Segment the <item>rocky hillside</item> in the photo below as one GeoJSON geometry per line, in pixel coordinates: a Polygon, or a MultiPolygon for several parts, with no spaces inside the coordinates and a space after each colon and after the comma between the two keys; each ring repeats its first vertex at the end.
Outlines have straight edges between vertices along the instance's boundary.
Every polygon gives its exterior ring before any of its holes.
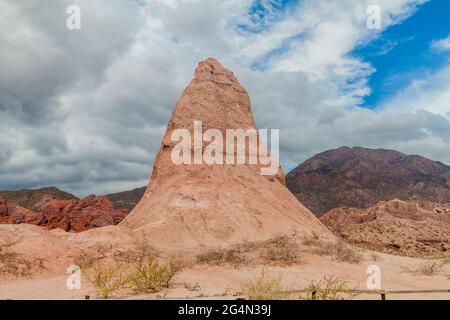
{"type": "Polygon", "coordinates": [[[397,198],[403,200],[415,199],[441,203],[450,202],[450,167],[440,162],[433,161],[417,155],[408,155],[392,150],[341,147],[318,154],[303,163],[289,173],[286,178],[287,186],[299,201],[319,216],[332,209],[344,206],[363,208],[371,207],[380,201],[385,201],[397,198]]]}
{"type": "Polygon", "coordinates": [[[62,200],[67,200],[78,199],[73,195],[63,191],[55,187],[45,187],[47,188],[33,189],[26,189],[15,191],[0,191],[0,198],[7,199],[23,207],[30,208],[36,204],[44,199],[51,200],[49,199],[62,200]]]}
{"type": "Polygon", "coordinates": [[[393,200],[386,202],[381,202],[372,207],[364,209],[344,207],[333,209],[319,219],[336,234],[351,242],[379,251],[395,254],[411,256],[437,256],[450,254],[450,204],[442,204],[420,201],[410,201],[393,200]]]}
{"type": "Polygon", "coordinates": [[[126,191],[105,195],[113,204],[114,208],[119,209],[123,209],[127,211],[131,211],[136,205],[140,200],[144,194],[147,188],[146,186],[134,189],[130,191],[126,191]]]}

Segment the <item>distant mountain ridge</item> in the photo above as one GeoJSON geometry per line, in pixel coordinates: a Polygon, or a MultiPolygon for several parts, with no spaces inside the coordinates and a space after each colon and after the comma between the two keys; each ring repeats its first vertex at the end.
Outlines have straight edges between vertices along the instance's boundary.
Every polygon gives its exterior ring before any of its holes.
{"type": "Polygon", "coordinates": [[[140,200],[144,194],[147,188],[145,185],[144,187],[136,188],[132,190],[115,193],[106,195],[106,196],[113,204],[115,209],[123,209],[129,211],[133,209],[140,200]]]}
{"type": "Polygon", "coordinates": [[[417,155],[407,155],[394,150],[341,147],[341,148],[326,151],[312,157],[287,174],[286,179],[287,186],[299,201],[319,216],[332,209],[344,206],[362,208],[368,208],[381,201],[387,201],[396,198],[403,200],[420,200],[443,203],[450,203],[450,167],[438,161],[433,161],[417,155]]]}
{"type": "Polygon", "coordinates": [[[77,197],[70,193],[61,190],[55,187],[44,187],[46,188],[34,189],[26,189],[14,191],[0,191],[0,198],[3,198],[20,205],[21,206],[26,208],[30,208],[32,207],[44,199],[44,198],[58,200],[69,200],[78,199],[77,197]]]}

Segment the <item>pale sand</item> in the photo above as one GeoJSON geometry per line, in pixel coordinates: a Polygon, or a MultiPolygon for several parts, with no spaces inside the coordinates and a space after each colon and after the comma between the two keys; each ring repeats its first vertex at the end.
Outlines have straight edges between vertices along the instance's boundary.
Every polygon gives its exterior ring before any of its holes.
{"type": "MultiPolygon", "coordinates": [[[[365,253],[365,260],[358,264],[338,263],[328,257],[307,255],[303,264],[281,267],[270,266],[266,269],[275,274],[282,273],[285,285],[297,289],[307,286],[311,280],[319,280],[324,276],[336,276],[348,278],[348,286],[352,288],[366,290],[367,266],[375,264],[381,268],[382,274],[382,290],[422,290],[437,289],[446,290],[450,289],[450,265],[446,265],[437,276],[424,276],[405,271],[404,268],[413,269],[430,260],[410,258],[377,253],[380,258],[376,261],[370,261],[368,253],[365,253]]],[[[184,270],[175,276],[171,287],[157,294],[135,296],[125,293],[115,295],[112,299],[154,299],[159,297],[174,298],[196,297],[200,299],[220,299],[214,295],[230,294],[223,299],[236,299],[231,294],[242,291],[241,284],[259,272],[264,266],[245,266],[237,268],[230,266],[217,266],[196,265],[184,270]],[[197,282],[200,288],[195,291],[190,291],[184,287],[186,283],[193,287],[197,282]]],[[[95,292],[83,281],[81,290],[67,290],[66,285],[67,274],[62,273],[31,279],[25,279],[4,281],[0,283],[0,299],[84,299],[86,294],[95,299],[95,292]]],[[[404,294],[388,295],[386,299],[439,299],[450,300],[450,293],[433,293],[431,294],[404,294]]],[[[380,299],[380,295],[370,295],[364,294],[357,297],[357,299],[380,299]]]]}

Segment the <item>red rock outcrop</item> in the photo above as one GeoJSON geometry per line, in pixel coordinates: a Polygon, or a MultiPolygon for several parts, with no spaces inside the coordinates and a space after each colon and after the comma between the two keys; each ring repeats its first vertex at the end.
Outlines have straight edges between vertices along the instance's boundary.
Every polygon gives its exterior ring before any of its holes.
{"type": "MultiPolygon", "coordinates": [[[[192,247],[201,245],[214,246],[244,240],[257,240],[270,238],[279,233],[302,232],[314,231],[327,236],[331,234],[308,209],[298,202],[284,185],[284,174],[281,168],[275,176],[264,176],[260,174],[261,164],[204,164],[176,165],[171,160],[171,152],[176,143],[170,140],[175,129],[183,128],[193,132],[193,123],[197,120],[202,121],[204,133],[207,129],[217,129],[225,135],[225,129],[256,129],[247,92],[240,84],[232,72],[226,69],[216,60],[211,58],[199,63],[193,79],[183,93],[174,110],[154,164],[151,181],[142,199],[120,225],[149,234],[153,241],[167,246],[192,247]]],[[[191,152],[199,151],[194,147],[191,152]]],[[[198,148],[205,149],[204,144],[198,148]]]]}
{"type": "Polygon", "coordinates": [[[380,251],[396,254],[411,256],[425,256],[450,254],[450,204],[440,204],[422,201],[402,201],[397,199],[385,202],[381,202],[374,206],[366,209],[344,207],[333,209],[319,219],[336,234],[352,242],[380,251]]]}
{"type": "Polygon", "coordinates": [[[38,224],[41,220],[41,216],[40,214],[28,209],[21,206],[4,198],[0,198],[0,224],[16,224],[23,223],[38,224]]]}
{"type": "Polygon", "coordinates": [[[25,208],[6,199],[0,199],[0,223],[5,224],[15,224],[26,223],[53,229],[59,228],[66,231],[79,232],[94,228],[118,224],[127,215],[127,211],[114,209],[112,203],[105,197],[90,196],[80,200],[76,199],[68,200],[58,200],[50,198],[44,198],[34,204],[32,209],[25,208]]]}
{"type": "Polygon", "coordinates": [[[127,211],[123,210],[114,209],[112,203],[104,196],[90,196],[80,200],[52,200],[40,206],[36,206],[35,209],[43,213],[44,218],[39,225],[52,229],[59,228],[69,231],[79,232],[94,228],[118,224],[127,215],[127,211]]]}

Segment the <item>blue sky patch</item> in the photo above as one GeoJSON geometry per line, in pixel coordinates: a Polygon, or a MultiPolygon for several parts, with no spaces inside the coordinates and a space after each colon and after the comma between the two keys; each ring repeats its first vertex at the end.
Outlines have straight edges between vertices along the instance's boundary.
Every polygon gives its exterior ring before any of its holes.
{"type": "Polygon", "coordinates": [[[238,31],[243,32],[258,33],[268,29],[272,25],[276,22],[281,20],[289,11],[295,8],[299,5],[300,1],[296,0],[255,0],[249,8],[248,12],[249,20],[249,24],[237,24],[238,31]]]}
{"type": "Polygon", "coordinates": [[[417,8],[417,12],[402,23],[393,26],[384,31],[376,40],[354,50],[351,55],[359,58],[372,64],[376,71],[370,78],[368,83],[373,93],[366,97],[362,106],[368,108],[375,108],[400,90],[408,86],[413,79],[421,78],[444,66],[448,62],[449,56],[448,52],[439,52],[431,48],[431,41],[446,38],[450,33],[450,1],[444,0],[433,0],[417,8]]]}

